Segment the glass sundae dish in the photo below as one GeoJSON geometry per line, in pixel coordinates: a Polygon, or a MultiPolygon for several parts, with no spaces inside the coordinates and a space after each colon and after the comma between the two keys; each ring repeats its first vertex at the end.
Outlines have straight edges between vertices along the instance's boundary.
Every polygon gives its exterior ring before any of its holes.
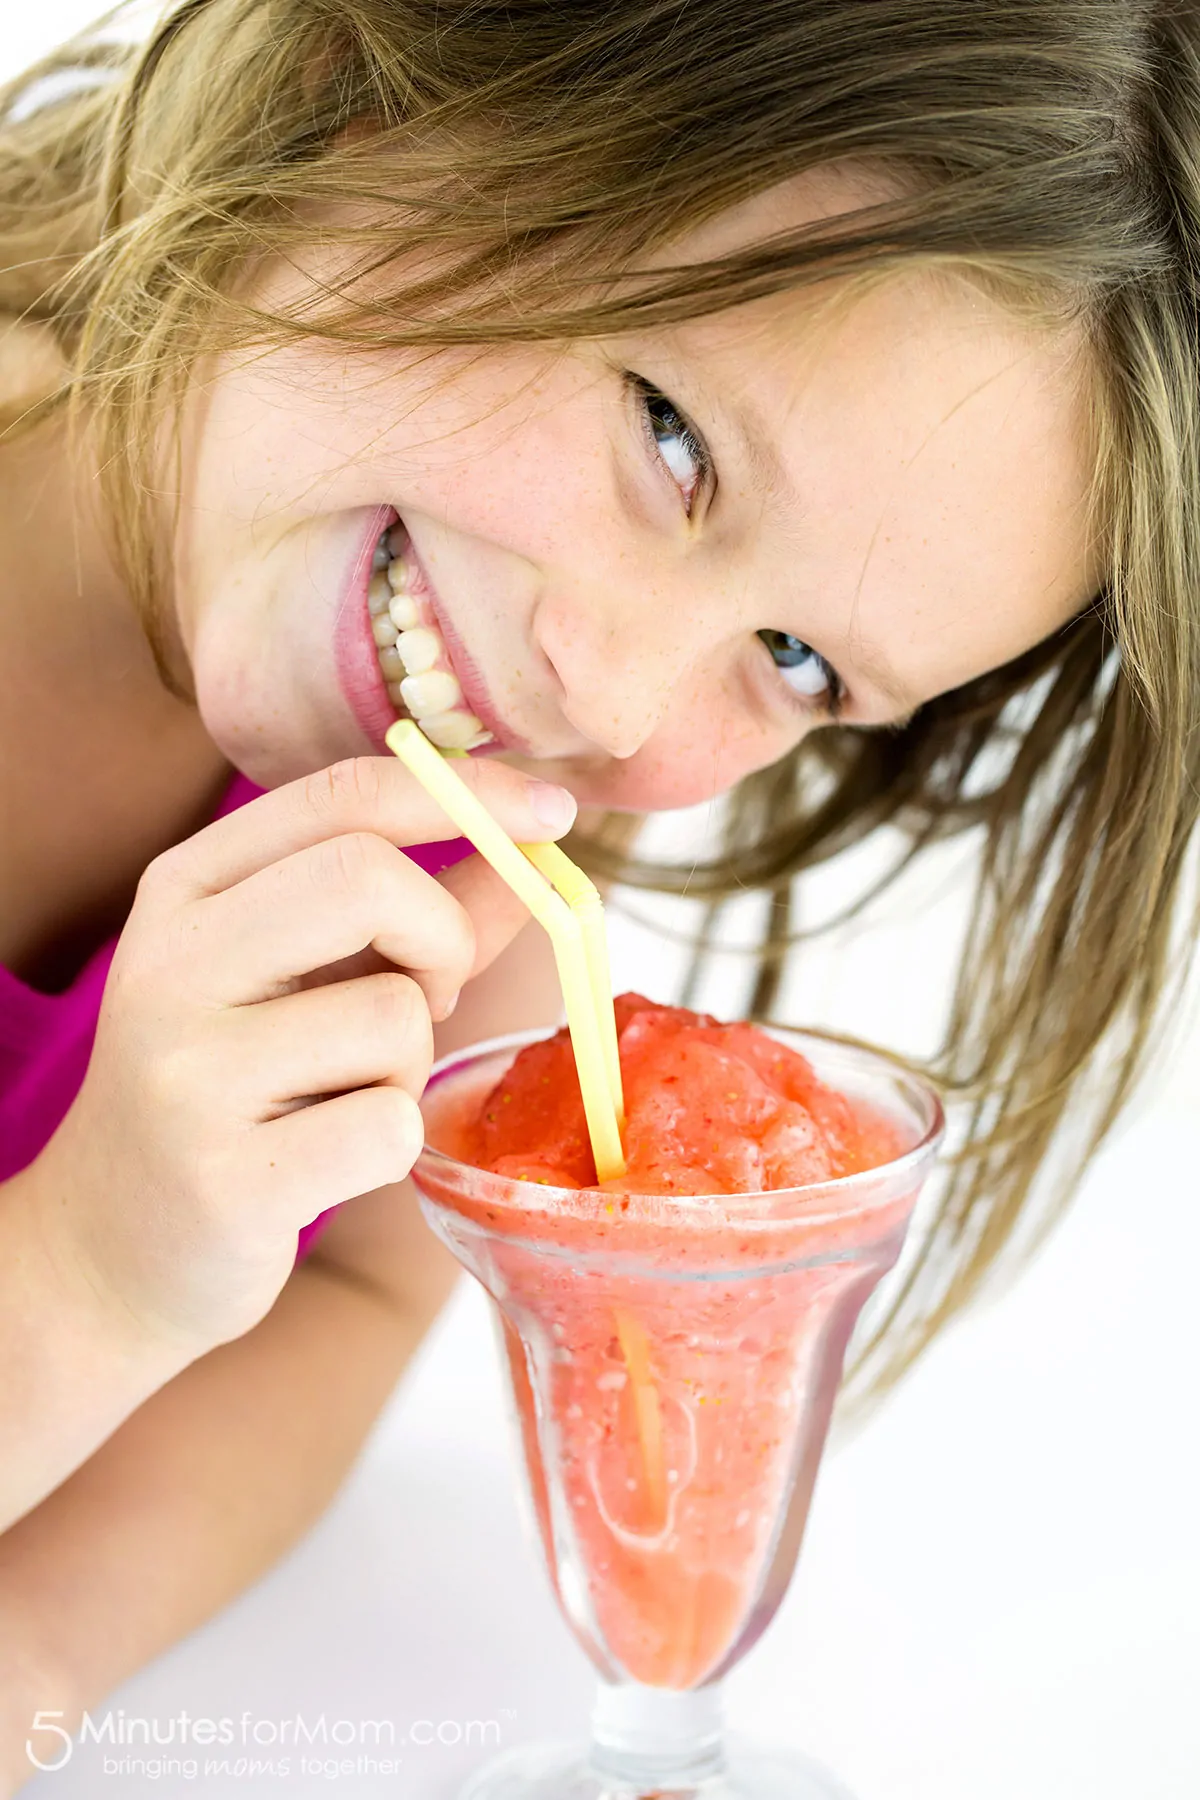
{"type": "Polygon", "coordinates": [[[623,995],[616,1004],[627,1112],[625,1177],[598,1185],[567,1037],[521,1036],[471,1048],[437,1066],[423,1101],[428,1139],[413,1173],[431,1224],[491,1296],[500,1325],[535,1519],[563,1615],[601,1675],[591,1746],[519,1748],[478,1773],[462,1800],[847,1800],[842,1788],[794,1753],[728,1749],[721,1729],[720,1682],[768,1626],[795,1567],[848,1342],[863,1303],[896,1258],[943,1129],[936,1093],[884,1054],[822,1035],[735,1025],[623,995]]]}

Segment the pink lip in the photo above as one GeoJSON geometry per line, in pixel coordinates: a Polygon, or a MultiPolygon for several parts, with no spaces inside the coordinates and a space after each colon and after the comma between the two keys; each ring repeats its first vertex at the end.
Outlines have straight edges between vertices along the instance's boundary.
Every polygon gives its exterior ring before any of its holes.
{"type": "Polygon", "coordinates": [[[367,593],[375,546],[382,532],[398,518],[393,508],[382,507],[373,512],[344,583],[336,615],[334,633],[335,665],[341,690],[361,730],[379,753],[386,753],[385,733],[396,720],[396,711],[388,695],[379,662],[367,605],[367,593]]]}
{"type": "Polygon", "coordinates": [[[423,563],[417,558],[420,577],[416,593],[426,601],[435,619],[451,668],[461,687],[467,705],[493,737],[495,742],[469,754],[484,755],[507,751],[533,756],[532,746],[516,734],[501,720],[482,675],[445,611],[430,581],[423,563]]]}
{"type": "MultiPolygon", "coordinates": [[[[379,752],[386,752],[385,734],[398,717],[381,672],[367,601],[374,549],[382,532],[399,520],[395,508],[381,507],[373,512],[344,584],[336,618],[334,643],[335,661],[340,687],[361,729],[379,752]]],[[[447,659],[463,691],[466,702],[495,740],[470,755],[487,755],[506,750],[531,755],[531,747],[502,723],[478,668],[446,614],[430,582],[426,568],[414,552],[418,575],[413,592],[427,605],[445,645],[447,659]]]]}

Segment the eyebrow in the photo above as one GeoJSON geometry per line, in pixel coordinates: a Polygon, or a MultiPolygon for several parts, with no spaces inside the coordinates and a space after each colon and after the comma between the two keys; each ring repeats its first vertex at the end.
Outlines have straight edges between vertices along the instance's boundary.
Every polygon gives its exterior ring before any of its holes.
{"type": "Polygon", "coordinates": [[[806,524],[808,515],[755,409],[733,411],[716,397],[710,397],[709,406],[720,418],[727,432],[738,442],[756,485],[783,514],[791,528],[800,536],[806,524]]]}
{"type": "MultiPolygon", "coordinates": [[[[746,412],[730,410],[719,398],[709,396],[708,405],[739,444],[754,480],[766,497],[783,515],[791,531],[801,534],[808,515],[753,407],[746,412]]],[[[880,647],[855,637],[852,646],[856,666],[879,693],[898,709],[898,718],[882,722],[880,729],[906,723],[924,702],[906,688],[880,647]]]]}

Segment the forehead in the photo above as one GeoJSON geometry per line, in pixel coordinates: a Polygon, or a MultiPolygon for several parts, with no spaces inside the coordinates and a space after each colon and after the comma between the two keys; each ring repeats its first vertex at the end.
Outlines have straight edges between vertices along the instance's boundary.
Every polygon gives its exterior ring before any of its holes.
{"type": "MultiPolygon", "coordinates": [[[[1013,658],[1072,617],[1100,585],[1088,527],[1094,451],[1082,334],[1021,319],[960,272],[912,265],[863,287],[844,281],[792,292],[686,324],[663,336],[661,349],[697,402],[744,451],[745,501],[759,505],[763,532],[800,586],[816,591],[843,642],[887,640],[889,661],[909,674],[906,686],[915,699],[929,697],[1013,658]]],[[[850,175],[822,171],[819,178],[802,177],[721,216],[672,250],[698,257],[721,255],[828,214],[869,203],[881,194],[850,175]]]]}

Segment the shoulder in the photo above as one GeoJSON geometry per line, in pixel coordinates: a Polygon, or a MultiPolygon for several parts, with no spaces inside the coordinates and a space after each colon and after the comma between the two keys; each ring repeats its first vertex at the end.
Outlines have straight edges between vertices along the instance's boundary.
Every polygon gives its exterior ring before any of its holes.
{"type": "Polygon", "coordinates": [[[0,415],[11,420],[52,393],[59,387],[66,373],[66,365],[52,330],[43,323],[18,319],[0,312],[0,415]]]}

